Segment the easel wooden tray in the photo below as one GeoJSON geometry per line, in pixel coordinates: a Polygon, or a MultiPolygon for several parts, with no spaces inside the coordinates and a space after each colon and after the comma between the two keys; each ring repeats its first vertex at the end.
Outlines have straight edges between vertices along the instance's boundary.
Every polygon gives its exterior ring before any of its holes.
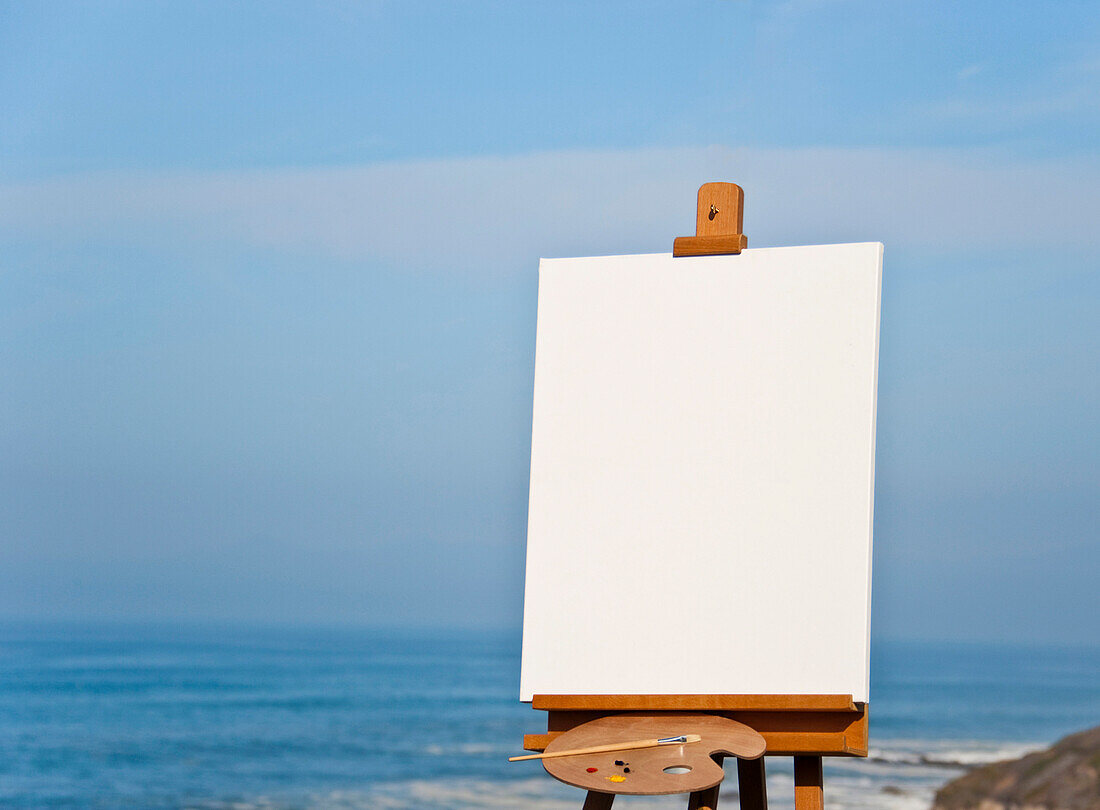
{"type": "Polygon", "coordinates": [[[534,695],[531,708],[548,712],[546,733],[524,735],[524,749],[540,752],[560,734],[599,717],[630,711],[700,711],[728,718],[748,725],[763,736],[767,745],[765,756],[796,756],[800,755],[862,757],[867,755],[868,727],[868,710],[866,704],[853,702],[851,695],[534,695]]]}

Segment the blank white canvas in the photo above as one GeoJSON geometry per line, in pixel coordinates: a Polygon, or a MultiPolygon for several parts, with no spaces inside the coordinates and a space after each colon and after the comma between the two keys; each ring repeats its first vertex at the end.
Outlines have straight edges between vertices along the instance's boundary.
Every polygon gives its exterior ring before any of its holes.
{"type": "Polygon", "coordinates": [[[882,250],[880,242],[747,250],[738,256],[675,258],[668,254],[542,260],[540,265],[521,689],[522,701],[536,694],[851,694],[856,701],[868,700],[870,595],[877,366],[882,250]]]}

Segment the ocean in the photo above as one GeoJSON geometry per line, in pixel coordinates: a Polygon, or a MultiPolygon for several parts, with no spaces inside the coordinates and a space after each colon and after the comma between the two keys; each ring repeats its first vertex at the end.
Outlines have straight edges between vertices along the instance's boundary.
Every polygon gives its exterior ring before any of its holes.
{"type": "MultiPolygon", "coordinates": [[[[544,715],[518,702],[519,636],[501,633],[171,626],[0,624],[0,808],[192,808],[206,810],[404,809],[473,810],[483,808],[579,810],[584,794],[549,777],[538,763],[505,761],[521,751],[522,734],[543,730],[544,715]]],[[[871,757],[826,760],[825,798],[828,807],[915,810],[928,807],[936,788],[971,765],[1021,755],[1070,732],[1100,723],[1100,649],[886,642],[872,645],[871,757]]],[[[776,809],[792,806],[790,759],[769,759],[769,801],[776,809]]],[[[685,797],[621,798],[616,807],[683,808],[685,797]]],[[[736,808],[736,777],[723,785],[723,806],[736,808]]]]}

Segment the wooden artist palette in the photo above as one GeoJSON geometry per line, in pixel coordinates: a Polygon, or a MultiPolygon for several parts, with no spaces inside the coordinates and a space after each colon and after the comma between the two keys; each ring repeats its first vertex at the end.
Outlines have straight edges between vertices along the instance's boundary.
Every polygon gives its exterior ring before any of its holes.
{"type": "Polygon", "coordinates": [[[546,771],[558,780],[574,786],[602,793],[647,795],[683,793],[704,790],[719,784],[725,775],[723,769],[711,755],[726,755],[755,760],[764,754],[765,739],[747,725],[720,716],[667,712],[657,715],[623,714],[604,717],[582,724],[556,737],[546,748],[547,755],[556,751],[596,746],[646,737],[660,738],[696,733],[703,738],[697,743],[542,759],[546,771]]]}

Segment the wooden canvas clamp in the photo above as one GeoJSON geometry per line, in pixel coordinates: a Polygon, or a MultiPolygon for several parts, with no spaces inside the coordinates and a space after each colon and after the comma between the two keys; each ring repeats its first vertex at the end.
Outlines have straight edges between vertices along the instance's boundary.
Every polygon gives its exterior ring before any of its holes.
{"type": "Polygon", "coordinates": [[[697,202],[696,235],[674,238],[673,257],[739,254],[747,245],[747,238],[742,232],[743,220],[744,190],[734,183],[712,182],[704,184],[699,188],[697,202]]]}

